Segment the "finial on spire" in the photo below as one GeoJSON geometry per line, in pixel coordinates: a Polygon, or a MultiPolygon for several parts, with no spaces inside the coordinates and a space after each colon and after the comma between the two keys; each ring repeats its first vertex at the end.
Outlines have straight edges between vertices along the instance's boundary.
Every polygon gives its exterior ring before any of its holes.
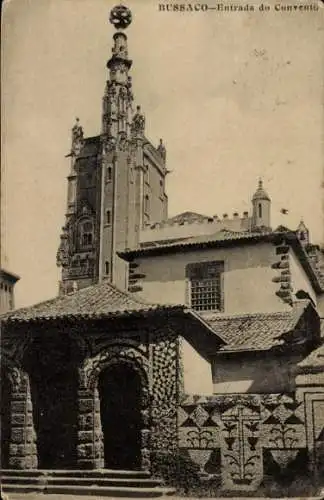
{"type": "Polygon", "coordinates": [[[166,158],[166,149],[163,143],[163,141],[164,140],[160,139],[159,146],[158,145],[157,150],[160,154],[164,162],[165,162],[166,158]]]}
{"type": "Polygon", "coordinates": [[[119,4],[112,9],[110,13],[109,21],[117,30],[121,29],[125,29],[131,24],[132,20],[132,14],[129,8],[123,5],[119,4]]]}
{"type": "Polygon", "coordinates": [[[132,131],[133,135],[143,135],[145,130],[145,118],[141,111],[141,107],[138,105],[136,108],[136,112],[134,116],[133,115],[132,126],[132,131]]]}
{"type": "Polygon", "coordinates": [[[84,138],[84,134],[82,126],[80,124],[80,120],[77,116],[75,120],[76,120],[75,124],[72,129],[72,155],[76,155],[79,152],[83,142],[84,138]]]}

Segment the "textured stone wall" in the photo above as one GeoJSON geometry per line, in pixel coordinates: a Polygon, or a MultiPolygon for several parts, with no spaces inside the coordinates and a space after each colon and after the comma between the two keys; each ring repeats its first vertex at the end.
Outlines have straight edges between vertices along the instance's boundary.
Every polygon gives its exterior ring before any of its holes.
{"type": "Polygon", "coordinates": [[[17,368],[15,368],[9,371],[9,376],[12,384],[10,413],[11,411],[11,426],[9,450],[9,468],[18,469],[32,469],[37,468],[37,460],[36,437],[33,422],[32,404],[30,390],[30,384],[28,375],[17,368]]]}
{"type": "Polygon", "coordinates": [[[177,335],[170,331],[168,332],[156,332],[152,346],[151,362],[152,370],[152,404],[151,408],[152,424],[152,433],[151,442],[152,450],[177,449],[177,408],[179,397],[179,383],[180,379],[179,375],[178,352],[179,347],[177,335]]]}
{"type": "Polygon", "coordinates": [[[78,443],[77,447],[78,467],[85,469],[95,469],[104,467],[103,450],[103,443],[101,426],[100,421],[100,404],[97,389],[91,390],[84,388],[78,391],[79,408],[78,423],[78,443]]]}
{"type": "Polygon", "coordinates": [[[309,399],[288,394],[258,395],[231,395],[202,397],[196,396],[188,397],[178,409],[178,436],[179,448],[190,456],[192,461],[199,466],[201,473],[210,477],[221,477],[222,490],[251,492],[257,490],[266,478],[294,480],[299,475],[316,475],[323,456],[324,430],[324,415],[323,411],[324,393],[314,395],[309,399]]]}
{"type": "Polygon", "coordinates": [[[178,352],[179,344],[177,335],[164,324],[161,328],[147,332],[144,328],[136,337],[132,331],[122,337],[111,338],[98,334],[93,346],[94,356],[86,358],[79,370],[79,381],[78,402],[79,406],[78,425],[78,468],[99,468],[104,466],[103,438],[100,417],[100,403],[97,385],[101,371],[112,364],[125,363],[130,366],[139,374],[141,381],[141,399],[140,404],[143,426],[141,432],[141,463],[142,469],[150,470],[152,452],[165,449],[177,449],[177,408],[179,397],[180,372],[178,352]]]}

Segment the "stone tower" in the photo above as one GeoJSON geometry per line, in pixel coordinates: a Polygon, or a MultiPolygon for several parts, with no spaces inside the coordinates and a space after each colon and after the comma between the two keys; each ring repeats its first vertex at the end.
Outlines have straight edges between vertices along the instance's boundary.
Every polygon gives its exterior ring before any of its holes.
{"type": "Polygon", "coordinates": [[[258,185],[258,187],[252,198],[252,230],[259,229],[270,229],[270,220],[271,204],[271,200],[269,196],[264,189],[262,180],[260,178],[258,185]]]}
{"type": "Polygon", "coordinates": [[[130,10],[119,4],[110,12],[110,21],[117,30],[113,36],[112,57],[107,61],[108,77],[103,97],[101,135],[86,138],[78,119],[72,130],[71,151],[69,155],[71,163],[68,179],[68,192],[66,222],[62,230],[61,241],[57,256],[57,264],[62,267],[61,294],[85,287],[107,278],[121,289],[127,289],[128,264],[118,257],[116,252],[139,245],[141,231],[146,225],[167,219],[167,197],[165,193],[166,161],[166,151],[161,139],[157,148],[145,137],[145,118],[139,105],[134,112],[132,81],[130,74],[132,63],[128,55],[128,41],[124,30],[131,24],[132,16],[130,10]]]}

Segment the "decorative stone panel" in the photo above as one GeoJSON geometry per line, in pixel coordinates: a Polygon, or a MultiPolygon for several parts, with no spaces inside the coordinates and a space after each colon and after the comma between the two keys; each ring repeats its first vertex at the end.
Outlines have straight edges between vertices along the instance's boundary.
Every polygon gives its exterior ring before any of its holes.
{"type": "Polygon", "coordinates": [[[323,473],[324,441],[324,389],[323,392],[303,392],[299,394],[250,394],[242,395],[238,394],[205,396],[189,396],[183,400],[178,409],[178,445],[181,450],[188,452],[192,462],[199,466],[200,473],[211,478],[221,472],[222,490],[237,492],[252,492],[257,490],[266,475],[276,478],[294,478],[298,470],[306,476],[311,473],[315,483],[317,478],[323,473]]]}

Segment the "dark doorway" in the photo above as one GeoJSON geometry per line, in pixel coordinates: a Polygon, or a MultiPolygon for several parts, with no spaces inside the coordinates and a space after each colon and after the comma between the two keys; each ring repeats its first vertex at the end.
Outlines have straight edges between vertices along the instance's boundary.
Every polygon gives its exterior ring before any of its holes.
{"type": "Polygon", "coordinates": [[[73,345],[67,338],[58,345],[57,339],[45,338],[34,342],[30,362],[31,366],[30,373],[31,391],[34,425],[37,437],[38,467],[42,469],[67,469],[77,467],[77,417],[78,413],[77,398],[77,390],[78,386],[77,371],[73,357],[73,345]]]}
{"type": "Polygon", "coordinates": [[[105,467],[111,469],[140,469],[141,463],[141,430],[142,426],[141,411],[141,380],[139,374],[125,363],[121,363],[107,368],[100,374],[99,381],[100,408],[101,414],[101,421],[104,438],[104,445],[105,467]]]}
{"type": "Polygon", "coordinates": [[[11,415],[11,385],[8,377],[5,372],[5,368],[3,365],[1,368],[1,391],[0,410],[1,426],[0,430],[1,434],[1,462],[0,467],[4,469],[9,467],[9,445],[10,441],[11,415]]]}

